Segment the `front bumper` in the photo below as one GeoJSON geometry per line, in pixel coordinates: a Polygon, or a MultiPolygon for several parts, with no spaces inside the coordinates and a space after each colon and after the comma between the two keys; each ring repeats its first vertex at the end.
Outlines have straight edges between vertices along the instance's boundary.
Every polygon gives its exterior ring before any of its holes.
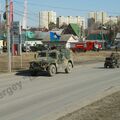
{"type": "Polygon", "coordinates": [[[31,71],[46,71],[48,66],[49,65],[42,63],[44,64],[36,63],[31,63],[29,69],[31,71]]]}

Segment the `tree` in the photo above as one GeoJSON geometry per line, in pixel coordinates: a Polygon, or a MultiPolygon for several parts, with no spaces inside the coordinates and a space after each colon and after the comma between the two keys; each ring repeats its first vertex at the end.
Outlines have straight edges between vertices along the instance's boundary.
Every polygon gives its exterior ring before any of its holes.
{"type": "Polygon", "coordinates": [[[120,19],[117,23],[117,27],[116,25],[117,29],[117,32],[120,32],[120,19]]]}
{"type": "Polygon", "coordinates": [[[54,22],[50,22],[48,26],[49,28],[49,30],[51,30],[55,28],[56,28],[56,24],[54,22]]]}
{"type": "Polygon", "coordinates": [[[0,23],[0,34],[5,34],[6,33],[6,29],[5,22],[1,22],[3,23],[0,23]]]}
{"type": "Polygon", "coordinates": [[[64,29],[65,29],[69,26],[65,23],[63,23],[63,25],[59,28],[64,29]]]}
{"type": "Polygon", "coordinates": [[[5,21],[7,17],[6,16],[6,12],[4,12],[3,17],[3,18],[5,21]]]}

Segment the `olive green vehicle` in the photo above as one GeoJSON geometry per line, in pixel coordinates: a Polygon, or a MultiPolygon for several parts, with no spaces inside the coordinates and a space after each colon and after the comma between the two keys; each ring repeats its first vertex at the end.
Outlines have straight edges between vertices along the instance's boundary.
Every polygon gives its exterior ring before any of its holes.
{"type": "Polygon", "coordinates": [[[114,53],[110,53],[112,54],[108,57],[106,57],[104,65],[105,68],[109,67],[110,68],[117,68],[115,67],[119,68],[120,66],[120,54],[116,52],[114,53]]]}
{"type": "Polygon", "coordinates": [[[39,52],[38,53],[36,57],[36,60],[31,62],[30,61],[30,66],[29,68],[31,75],[35,76],[36,75],[40,72],[44,72],[43,71],[47,72],[49,76],[52,76],[56,74],[59,70],[63,70],[67,73],[70,73],[73,67],[74,66],[73,61],[72,55],[70,50],[66,49],[56,50],[56,49],[54,50],[47,50],[39,52]]]}

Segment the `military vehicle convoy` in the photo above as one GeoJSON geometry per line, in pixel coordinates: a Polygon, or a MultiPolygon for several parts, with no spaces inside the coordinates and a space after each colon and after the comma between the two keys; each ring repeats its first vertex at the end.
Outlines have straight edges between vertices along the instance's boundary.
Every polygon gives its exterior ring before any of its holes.
{"type": "Polygon", "coordinates": [[[108,68],[106,67],[113,68],[119,68],[120,66],[120,54],[116,52],[114,53],[110,53],[112,54],[108,57],[106,57],[104,65],[104,68],[108,68]]]}
{"type": "Polygon", "coordinates": [[[45,50],[38,52],[36,56],[36,60],[31,62],[30,61],[30,65],[29,69],[32,76],[34,76],[38,74],[39,72],[43,72],[43,71],[47,72],[49,76],[52,76],[56,74],[59,70],[63,70],[67,73],[70,73],[73,67],[74,66],[73,61],[72,55],[70,50],[66,49],[61,49],[59,50],[55,49],[53,50],[45,50]]]}

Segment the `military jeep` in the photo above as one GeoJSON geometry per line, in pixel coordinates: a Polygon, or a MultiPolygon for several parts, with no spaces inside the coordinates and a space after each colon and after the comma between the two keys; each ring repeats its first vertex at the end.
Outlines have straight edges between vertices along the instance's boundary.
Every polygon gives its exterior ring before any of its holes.
{"type": "Polygon", "coordinates": [[[54,49],[56,50],[46,50],[39,52],[38,53],[36,57],[36,60],[31,62],[30,61],[30,66],[29,68],[31,75],[35,76],[36,75],[40,72],[47,72],[49,76],[52,76],[56,74],[59,70],[63,70],[67,73],[70,73],[74,65],[73,62],[72,55],[70,51],[71,50],[65,49],[58,50],[54,49]]]}
{"type": "Polygon", "coordinates": [[[106,57],[104,65],[105,68],[109,67],[110,68],[117,68],[115,67],[119,68],[120,66],[120,54],[116,52],[117,53],[110,53],[112,54],[108,57],[106,57]]]}

